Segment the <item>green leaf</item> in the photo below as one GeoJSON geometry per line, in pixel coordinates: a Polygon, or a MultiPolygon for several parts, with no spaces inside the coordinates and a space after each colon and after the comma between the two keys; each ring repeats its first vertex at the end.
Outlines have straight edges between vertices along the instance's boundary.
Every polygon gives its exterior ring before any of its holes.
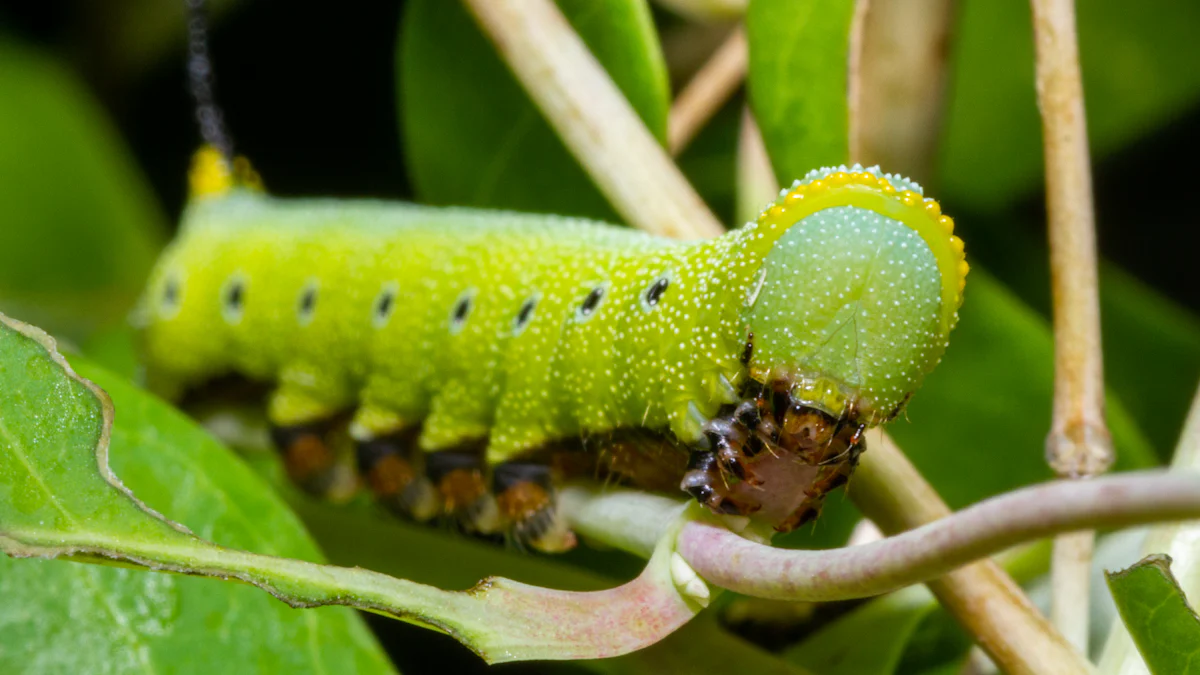
{"type": "Polygon", "coordinates": [[[1106,573],[1106,578],[1121,617],[1151,673],[1155,675],[1186,675],[1200,673],[1200,618],[1188,603],[1187,599],[1170,571],[1171,557],[1163,554],[1152,554],[1125,570],[1106,573]]]}
{"type": "MultiPolygon", "coordinates": [[[[1177,439],[1200,372],[1200,319],[1111,263],[1100,263],[1100,293],[1105,380],[1140,424],[1160,459],[1168,461],[1177,439]]],[[[973,219],[963,222],[964,236],[970,250],[980,251],[983,264],[1003,281],[1005,286],[1045,318],[1050,316],[1048,252],[1044,239],[1031,234],[1037,229],[1007,218],[973,219]]]]}
{"type": "MultiPolygon", "coordinates": [[[[283,671],[385,673],[393,668],[361,620],[350,609],[333,607],[300,613],[249,586],[189,577],[45,560],[0,558],[0,670],[19,672],[92,672],[101,664],[112,672],[167,670],[180,673],[283,671]]],[[[148,537],[161,530],[164,539],[191,539],[140,509],[99,476],[95,456],[86,451],[102,438],[107,398],[63,372],[61,362],[38,341],[0,324],[0,456],[0,550],[28,552],[22,538],[50,536],[55,529],[70,537],[103,536],[148,537]]],[[[187,521],[197,533],[243,549],[316,561],[322,557],[298,521],[269,488],[224,448],[167,406],[92,365],[80,369],[108,387],[121,411],[107,441],[111,464],[151,507],[187,521]]]]}
{"type": "Polygon", "coordinates": [[[944,664],[957,665],[950,672],[959,671],[971,645],[969,638],[959,625],[947,614],[924,586],[914,586],[867,602],[819,629],[783,654],[788,661],[824,675],[892,675],[896,673],[927,673],[932,667],[944,664]],[[863,649],[864,636],[870,636],[870,649],[863,649]]]}
{"type": "Polygon", "coordinates": [[[751,104],[778,179],[782,185],[789,185],[812,169],[846,162],[849,156],[847,82],[850,30],[855,4],[852,0],[753,0],[748,10],[746,24],[749,47],[748,84],[751,104]]]}
{"type": "MultiPolygon", "coordinates": [[[[943,608],[925,586],[913,586],[868,601],[831,621],[782,653],[788,661],[826,675],[888,675],[903,673],[959,672],[972,644],[961,625],[943,608]],[[871,636],[871,649],[862,649],[864,636],[871,636]]],[[[997,560],[1017,582],[1023,584],[1045,573],[1049,567],[1050,547],[1048,541],[1036,545],[1020,547],[999,556],[997,560]]]]}
{"type": "Polygon", "coordinates": [[[137,168],[101,109],[71,72],[49,57],[0,34],[0,192],[6,225],[0,227],[0,306],[78,338],[98,326],[121,320],[131,306],[165,237],[164,219],[137,168]]]}
{"type": "MultiPolygon", "coordinates": [[[[1029,3],[976,0],[961,4],[951,58],[952,69],[948,91],[953,93],[948,108],[939,179],[941,199],[982,209],[994,208],[1023,193],[1037,190],[1043,175],[1041,129],[1034,86],[1034,51],[1029,3]]],[[[1089,137],[1094,155],[1101,157],[1125,145],[1158,126],[1178,116],[1200,100],[1200,69],[1180,66],[1200,61],[1200,43],[1194,38],[1200,27],[1200,3],[1171,0],[1147,0],[1134,11],[1123,0],[1093,0],[1076,4],[1089,137]]]]}
{"type": "MultiPolygon", "coordinates": [[[[415,0],[407,4],[397,56],[405,153],[419,199],[429,203],[491,207],[586,216],[617,220],[616,214],[534,105],[459,1],[415,0]]],[[[665,140],[667,114],[670,102],[665,66],[646,0],[612,0],[601,4],[587,0],[557,0],[560,9],[656,137],[665,140]]]]}
{"type": "Polygon", "coordinates": [[[922,585],[900,591],[870,602],[856,609],[852,613],[825,626],[799,644],[787,650],[783,655],[787,660],[825,675],[890,675],[895,672],[904,654],[906,646],[921,625],[938,607],[931,595],[922,585]],[[870,636],[871,645],[869,649],[863,649],[864,636],[870,636]]]}
{"type": "Polygon", "coordinates": [[[1118,393],[1130,413],[1141,423],[1161,460],[1168,461],[1183,425],[1200,370],[1200,319],[1116,266],[1102,263],[1100,271],[1101,315],[1105,376],[1112,390],[1118,393]]]}
{"type": "MultiPolygon", "coordinates": [[[[272,557],[218,546],[196,536],[138,502],[108,468],[113,407],[104,391],[73,373],[43,332],[0,316],[0,426],[0,549],[15,557],[67,557],[94,562],[106,561],[192,575],[234,579],[256,585],[295,607],[347,605],[368,609],[447,632],[491,662],[540,658],[595,658],[623,653],[651,644],[688,621],[701,608],[675,589],[670,568],[674,535],[664,537],[641,576],[618,588],[592,593],[559,592],[492,577],[468,592],[450,592],[364,570],[330,567],[294,559],[272,557]]],[[[174,481],[159,480],[160,492],[182,492],[179,498],[205,507],[201,480],[177,475],[174,481]]],[[[153,429],[144,431],[151,439],[170,438],[153,429]]]]}
{"type": "MultiPolygon", "coordinates": [[[[917,392],[904,415],[887,429],[949,504],[957,508],[1014,487],[1052,478],[1042,451],[1050,427],[1053,389],[1053,338],[1047,321],[1025,306],[978,266],[972,268],[959,321],[943,361],[917,392]]],[[[1153,466],[1157,461],[1148,442],[1118,400],[1108,397],[1108,417],[1121,469],[1153,466]]]]}

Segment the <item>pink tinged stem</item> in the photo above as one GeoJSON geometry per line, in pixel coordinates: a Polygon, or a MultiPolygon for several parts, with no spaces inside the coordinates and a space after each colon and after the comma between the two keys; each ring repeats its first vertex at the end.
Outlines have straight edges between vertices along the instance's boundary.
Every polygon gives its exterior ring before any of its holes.
{"type": "Polygon", "coordinates": [[[696,522],[689,523],[680,534],[677,549],[701,577],[718,586],[748,595],[784,600],[819,602],[875,596],[939,577],[971,561],[994,554],[1014,545],[1066,531],[1200,518],[1200,475],[1173,475],[1160,472],[1142,472],[1082,481],[1060,481],[1026,488],[981,502],[943,519],[875,543],[829,551],[780,550],[751,542],[717,526],[696,522]]]}
{"type": "Polygon", "coordinates": [[[655,644],[681,627],[706,606],[710,597],[708,587],[694,574],[690,585],[681,590],[677,576],[680,563],[673,545],[680,530],[688,522],[675,508],[663,526],[663,535],[656,544],[647,566],[635,580],[612,589],[589,592],[558,591],[500,578],[485,581],[472,592],[482,595],[495,621],[501,622],[506,628],[474,637],[469,643],[491,663],[535,659],[573,660],[606,658],[626,654],[655,644]],[[702,597],[683,595],[697,590],[698,583],[702,597]]]}

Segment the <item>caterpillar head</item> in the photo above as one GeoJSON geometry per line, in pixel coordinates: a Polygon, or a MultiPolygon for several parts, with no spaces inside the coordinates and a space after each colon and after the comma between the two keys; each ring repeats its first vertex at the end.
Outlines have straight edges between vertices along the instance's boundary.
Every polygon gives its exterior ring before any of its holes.
{"type": "Polygon", "coordinates": [[[968,268],[961,240],[953,235],[953,220],[942,214],[938,202],[923,197],[920,186],[904,178],[857,166],[815,171],[796,183],[765,210],[754,227],[766,232],[779,232],[751,283],[743,311],[743,324],[749,327],[750,377],[762,383],[788,382],[793,400],[839,418],[871,425],[896,417],[925,375],[939,362],[957,317],[968,268]]]}
{"type": "Polygon", "coordinates": [[[856,466],[865,428],[896,416],[929,371],[939,362],[956,319],[968,270],[961,240],[953,236],[953,221],[910,180],[859,166],[816,170],[781,193],[756,222],[735,234],[745,243],[737,264],[747,292],[738,316],[746,338],[743,360],[751,380],[737,406],[706,423],[704,440],[680,486],[718,512],[754,514],[786,532],[814,519],[827,492],[845,483],[856,466]]]}

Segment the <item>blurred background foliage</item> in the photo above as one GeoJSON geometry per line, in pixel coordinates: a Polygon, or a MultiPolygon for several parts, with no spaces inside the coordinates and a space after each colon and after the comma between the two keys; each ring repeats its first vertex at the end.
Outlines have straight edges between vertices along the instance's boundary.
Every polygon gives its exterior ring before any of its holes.
{"type": "MultiPolygon", "coordinates": [[[[221,100],[239,150],[253,159],[271,191],[283,195],[385,197],[615,218],[613,211],[552,132],[458,3],[436,0],[384,3],[273,3],[251,0],[215,0],[212,48],[221,100]]],[[[0,3],[0,311],[41,326],[120,374],[134,373],[135,355],[123,321],[157,252],[168,240],[183,203],[186,166],[198,142],[183,67],[183,3],[156,0],[0,3]]],[[[962,0],[948,47],[950,69],[943,131],[934,174],[918,177],[955,217],[973,265],[961,322],[944,361],[891,432],[954,507],[1050,476],[1041,454],[1050,419],[1052,349],[1040,130],[1033,86],[1033,52],[1028,3],[962,0]]],[[[1191,267],[1195,249],[1194,159],[1200,148],[1200,5],[1190,0],[1090,0],[1079,5],[1079,31],[1093,156],[1102,271],[1102,305],[1110,420],[1123,468],[1153,465],[1168,459],[1200,371],[1200,286],[1191,267]]],[[[781,608],[730,597],[720,615],[740,634],[780,654],[779,673],[795,663],[820,672],[940,672],[961,662],[968,643],[921,590],[858,605],[781,608]],[[881,637],[870,662],[848,660],[865,631],[881,637]]],[[[495,572],[536,583],[589,586],[631,577],[641,564],[620,554],[586,549],[546,561],[311,502],[281,487],[332,560],[460,588],[495,572]]],[[[670,97],[721,41],[729,26],[690,22],[642,0],[557,1],[655,135],[664,138],[670,97]]],[[[679,159],[685,172],[720,217],[732,226],[737,125],[744,95],[724,107],[679,159]]],[[[369,619],[400,669],[482,669],[478,660],[446,638],[393,621],[369,619]]],[[[786,546],[830,546],[843,544],[857,517],[848,501],[835,497],[815,528],[788,536],[786,546]]],[[[658,656],[598,664],[509,666],[511,671],[579,670],[650,671],[658,656]]],[[[53,586],[56,567],[6,569],[8,579],[53,586]]],[[[789,106],[804,90],[780,88],[760,106],[789,106]]],[[[140,591],[116,577],[99,576],[116,597],[140,591]]],[[[707,623],[691,628],[706,640],[734,640],[707,623]]],[[[277,473],[267,457],[256,457],[268,479],[277,473]]],[[[765,75],[751,71],[751,86],[767,87],[765,75]]],[[[1021,567],[1022,579],[1038,575],[1037,563],[1021,567]]],[[[686,640],[671,640],[661,651],[686,649],[686,640]]]]}

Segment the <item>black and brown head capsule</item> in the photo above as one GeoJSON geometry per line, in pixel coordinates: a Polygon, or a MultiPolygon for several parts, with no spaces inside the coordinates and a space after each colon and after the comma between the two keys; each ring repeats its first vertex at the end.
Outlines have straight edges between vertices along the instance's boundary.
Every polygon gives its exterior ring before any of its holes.
{"type": "Polygon", "coordinates": [[[698,442],[680,487],[716,513],[755,514],[782,531],[789,531],[815,518],[828,492],[847,483],[863,447],[862,432],[866,425],[859,421],[855,406],[849,405],[840,417],[796,396],[793,378],[779,377],[750,388],[755,395],[723,410],[721,414],[706,424],[704,437],[698,442]]]}

